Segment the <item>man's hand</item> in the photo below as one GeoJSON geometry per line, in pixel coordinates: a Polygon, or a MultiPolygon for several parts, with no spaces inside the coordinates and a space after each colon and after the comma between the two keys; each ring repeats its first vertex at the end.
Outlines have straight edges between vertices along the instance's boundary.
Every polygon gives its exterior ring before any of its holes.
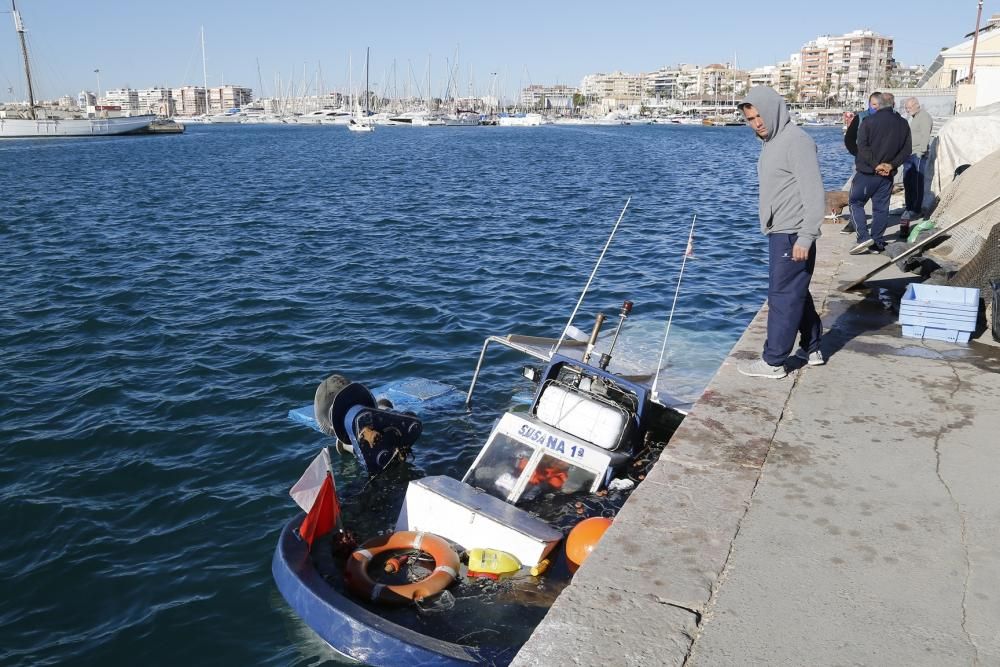
{"type": "Polygon", "coordinates": [[[889,176],[892,172],[892,168],[891,164],[887,163],[881,163],[875,167],[875,172],[879,175],[885,177],[889,176]]]}
{"type": "Polygon", "coordinates": [[[796,262],[806,261],[809,256],[810,248],[804,248],[796,244],[792,247],[792,260],[796,262]]]}

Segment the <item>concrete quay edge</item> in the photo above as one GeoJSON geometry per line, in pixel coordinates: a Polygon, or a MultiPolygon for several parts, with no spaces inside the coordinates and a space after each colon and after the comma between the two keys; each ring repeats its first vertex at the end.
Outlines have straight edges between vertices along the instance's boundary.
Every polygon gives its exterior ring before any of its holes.
{"type": "Polygon", "coordinates": [[[902,338],[880,286],[900,292],[904,276],[892,269],[873,279],[870,294],[846,294],[837,289],[883,261],[879,255],[849,256],[854,237],[837,235],[837,226],[825,224],[811,290],[824,323],[827,366],[798,368],[779,381],[743,377],[735,365],[759,357],[766,334],[766,304],[756,315],[644,481],[629,498],[610,529],[511,664],[517,665],[927,664],[1000,664],[1000,539],[1000,491],[994,481],[1000,474],[1000,369],[997,347],[977,342],[967,346],[902,338]]]}

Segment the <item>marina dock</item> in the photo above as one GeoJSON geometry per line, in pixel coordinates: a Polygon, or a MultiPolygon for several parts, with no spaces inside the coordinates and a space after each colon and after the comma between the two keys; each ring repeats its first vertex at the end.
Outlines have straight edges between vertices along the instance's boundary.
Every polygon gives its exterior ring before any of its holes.
{"type": "MultiPolygon", "coordinates": [[[[877,294],[845,293],[838,290],[883,262],[882,256],[848,256],[855,237],[837,234],[837,226],[825,225],[811,291],[824,322],[826,366],[800,368],[778,381],[740,376],[736,364],[759,356],[766,333],[766,306],[757,314],[651,472],[628,501],[607,533],[512,664],[633,665],[864,664],[951,665],[1000,663],[1000,510],[1000,435],[1000,350],[987,334],[968,345],[902,338],[896,312],[877,294]]],[[[903,275],[892,268],[868,283],[902,292],[903,275]]]]}

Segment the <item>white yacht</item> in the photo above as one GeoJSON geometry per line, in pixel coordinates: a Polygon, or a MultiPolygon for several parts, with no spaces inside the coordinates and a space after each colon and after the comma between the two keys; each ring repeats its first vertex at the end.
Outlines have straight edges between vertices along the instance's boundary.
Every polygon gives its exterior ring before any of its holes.
{"type": "Polygon", "coordinates": [[[206,117],[205,122],[215,124],[232,124],[242,122],[244,117],[241,113],[240,109],[235,107],[227,110],[223,113],[210,115],[206,117]]]}
{"type": "Polygon", "coordinates": [[[318,109],[293,118],[294,122],[298,124],[329,124],[342,125],[347,123],[350,117],[350,113],[341,109],[318,109]]]}
{"type": "Polygon", "coordinates": [[[459,110],[452,114],[446,115],[443,120],[444,124],[448,126],[478,126],[480,123],[480,118],[478,113],[471,111],[465,111],[459,110]]]}
{"type": "Polygon", "coordinates": [[[543,115],[536,113],[521,113],[512,115],[499,115],[497,123],[499,126],[512,127],[518,127],[539,126],[543,124],[543,115]]]}

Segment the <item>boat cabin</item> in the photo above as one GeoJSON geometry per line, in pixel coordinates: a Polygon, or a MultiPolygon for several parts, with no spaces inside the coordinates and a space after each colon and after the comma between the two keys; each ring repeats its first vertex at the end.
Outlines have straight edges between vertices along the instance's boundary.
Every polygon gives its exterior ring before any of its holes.
{"type": "Polygon", "coordinates": [[[411,482],[395,529],[431,532],[447,538],[466,548],[496,548],[510,552],[529,567],[542,559],[561,538],[561,533],[515,505],[531,501],[545,494],[567,495],[583,492],[595,493],[609,483],[615,471],[631,459],[644,431],[648,394],[642,387],[586,363],[556,355],[540,379],[539,388],[528,414],[504,413],[461,482],[444,478],[428,478],[411,482]]]}

